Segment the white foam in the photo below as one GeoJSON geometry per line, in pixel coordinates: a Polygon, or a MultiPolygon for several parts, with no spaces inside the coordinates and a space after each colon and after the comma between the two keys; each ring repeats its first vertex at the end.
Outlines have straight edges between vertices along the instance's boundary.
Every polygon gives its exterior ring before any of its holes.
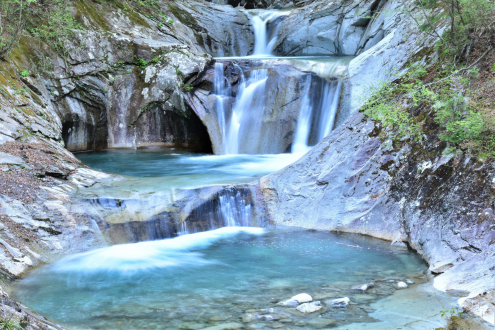
{"type": "Polygon", "coordinates": [[[214,230],[176,237],[171,239],[116,245],[83,253],[68,256],[53,264],[51,268],[56,271],[61,272],[73,272],[84,273],[102,271],[134,272],[153,269],[185,265],[191,266],[215,263],[214,261],[204,259],[200,253],[190,251],[204,249],[221,240],[232,238],[242,233],[252,235],[261,235],[265,233],[265,230],[261,228],[245,227],[226,227],[214,230]]]}

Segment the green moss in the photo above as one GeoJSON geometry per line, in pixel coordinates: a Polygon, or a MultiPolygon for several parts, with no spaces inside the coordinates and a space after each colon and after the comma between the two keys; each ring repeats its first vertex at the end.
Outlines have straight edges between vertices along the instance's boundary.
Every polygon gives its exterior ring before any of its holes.
{"type": "Polygon", "coordinates": [[[189,13],[181,10],[176,6],[172,4],[168,3],[167,5],[176,18],[182,23],[187,26],[197,31],[201,31],[201,28],[193,16],[189,13]]]}
{"type": "Polygon", "coordinates": [[[93,22],[94,26],[101,29],[105,31],[110,31],[112,28],[97,8],[95,8],[91,2],[84,0],[78,0],[76,3],[77,14],[76,15],[76,20],[81,24],[85,23],[82,17],[85,17],[93,22]]]}

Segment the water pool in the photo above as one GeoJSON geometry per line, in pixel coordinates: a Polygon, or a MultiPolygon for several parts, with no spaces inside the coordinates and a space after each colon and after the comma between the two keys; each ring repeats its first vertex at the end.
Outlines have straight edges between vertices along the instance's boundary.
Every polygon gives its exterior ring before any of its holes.
{"type": "Polygon", "coordinates": [[[389,243],[357,235],[341,235],[323,232],[275,230],[240,227],[227,227],[216,230],[156,241],[117,245],[67,257],[33,271],[15,287],[13,295],[20,302],[61,324],[74,329],[201,329],[282,328],[286,329],[341,328],[350,323],[377,322],[368,314],[375,311],[371,304],[396,292],[398,281],[424,282],[423,272],[427,267],[418,255],[403,249],[391,247],[389,243]],[[304,314],[291,307],[280,306],[276,303],[300,293],[308,293],[324,307],[316,313],[304,314]],[[331,306],[332,300],[348,296],[351,303],[345,308],[331,306]],[[376,285],[364,293],[352,286],[372,282],[376,285]]]}

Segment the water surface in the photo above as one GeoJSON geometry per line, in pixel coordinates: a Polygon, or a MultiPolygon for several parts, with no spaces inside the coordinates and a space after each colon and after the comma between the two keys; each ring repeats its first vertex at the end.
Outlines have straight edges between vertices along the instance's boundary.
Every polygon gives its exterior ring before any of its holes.
{"type": "Polygon", "coordinates": [[[238,327],[301,329],[321,328],[322,322],[339,327],[349,323],[375,322],[367,313],[374,311],[371,304],[392,294],[396,289],[396,281],[409,279],[419,283],[426,267],[419,256],[406,250],[391,247],[389,243],[355,235],[339,235],[330,233],[303,231],[270,231],[260,228],[226,227],[217,230],[182,236],[171,239],[119,245],[66,257],[55,263],[36,269],[17,285],[13,294],[16,299],[36,311],[60,323],[76,329],[199,329],[227,323],[238,323],[238,327]],[[278,306],[277,302],[303,292],[308,293],[321,302],[324,307],[321,312],[305,315],[291,308],[278,306]],[[345,308],[331,308],[331,300],[348,296],[353,304],[345,308]],[[350,289],[353,285],[372,281],[376,287],[365,293],[350,289]],[[246,324],[241,320],[248,321],[247,316],[255,319],[246,324]]]}

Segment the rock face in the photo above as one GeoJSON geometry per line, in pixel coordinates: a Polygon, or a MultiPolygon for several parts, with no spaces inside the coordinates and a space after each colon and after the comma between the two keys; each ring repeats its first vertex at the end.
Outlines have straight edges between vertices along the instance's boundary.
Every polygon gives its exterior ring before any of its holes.
{"type": "Polygon", "coordinates": [[[276,54],[287,56],[314,55],[343,55],[354,56],[359,54],[375,45],[388,34],[399,21],[395,16],[387,18],[383,15],[378,15],[388,1],[384,0],[354,0],[352,1],[338,1],[334,2],[316,1],[303,7],[292,10],[283,23],[279,33],[280,35],[275,48],[276,54]]]}

